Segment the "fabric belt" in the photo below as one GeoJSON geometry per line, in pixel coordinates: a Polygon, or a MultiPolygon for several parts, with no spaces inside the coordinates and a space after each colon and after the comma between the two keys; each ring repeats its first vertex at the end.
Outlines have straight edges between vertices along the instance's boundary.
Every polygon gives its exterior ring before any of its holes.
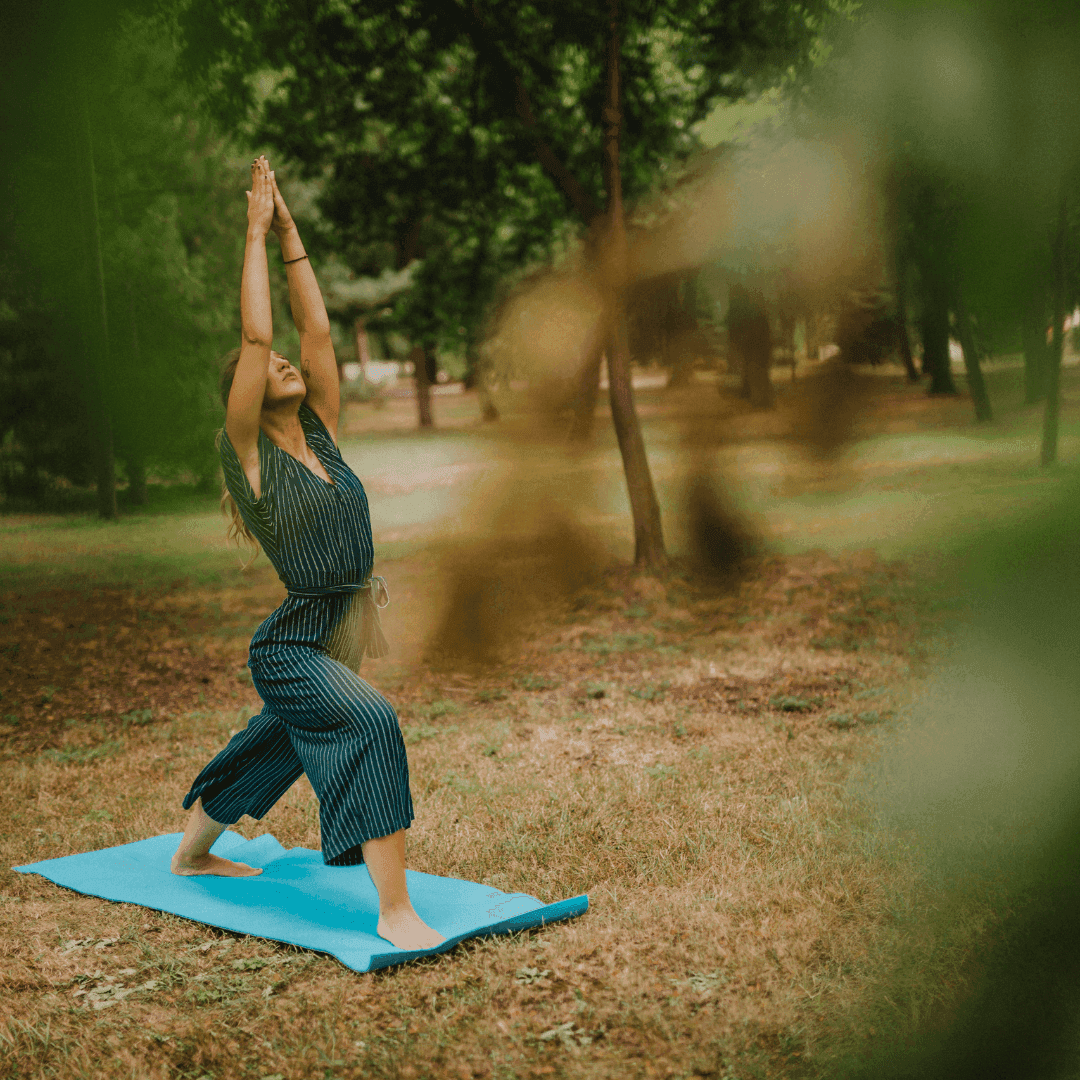
{"type": "Polygon", "coordinates": [[[312,598],[344,593],[358,594],[353,597],[326,644],[327,655],[341,662],[354,671],[358,671],[363,657],[381,658],[389,653],[389,646],[381,626],[379,611],[389,604],[389,595],[385,580],[382,576],[371,576],[361,584],[353,583],[321,587],[289,589],[289,596],[312,598]]]}

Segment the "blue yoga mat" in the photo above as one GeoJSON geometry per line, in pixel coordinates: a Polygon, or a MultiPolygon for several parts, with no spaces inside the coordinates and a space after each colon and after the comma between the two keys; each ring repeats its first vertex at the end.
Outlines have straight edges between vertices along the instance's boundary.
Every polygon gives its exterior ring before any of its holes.
{"type": "Polygon", "coordinates": [[[527,894],[508,893],[477,883],[407,870],[409,894],[419,916],[447,939],[435,949],[415,951],[400,950],[376,935],[378,896],[365,866],[335,867],[324,865],[320,852],[304,848],[286,849],[269,833],[252,840],[226,830],[212,847],[213,853],[263,869],[261,876],[244,878],[172,875],[169,862],[183,834],[167,834],[124,845],[15,867],[18,872],[39,874],[74,891],[114,901],[138,904],[227,930],[284,942],[333,955],[353,971],[366,972],[448,950],[468,938],[520,931],[579,916],[588,909],[588,897],[584,895],[545,905],[527,894]]]}

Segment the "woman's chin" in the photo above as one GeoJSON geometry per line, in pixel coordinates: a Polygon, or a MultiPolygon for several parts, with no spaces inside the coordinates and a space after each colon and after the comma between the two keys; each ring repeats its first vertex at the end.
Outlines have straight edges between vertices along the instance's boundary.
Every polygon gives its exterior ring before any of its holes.
{"type": "Polygon", "coordinates": [[[297,408],[302,404],[307,395],[307,387],[302,386],[295,388],[285,387],[272,396],[268,394],[264,397],[263,408],[273,410],[286,409],[290,407],[297,408]]]}

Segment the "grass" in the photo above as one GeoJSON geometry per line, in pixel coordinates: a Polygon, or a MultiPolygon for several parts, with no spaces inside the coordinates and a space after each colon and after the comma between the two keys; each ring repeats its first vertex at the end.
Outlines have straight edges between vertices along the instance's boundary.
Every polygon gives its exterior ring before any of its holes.
{"type": "MultiPolygon", "coordinates": [[[[865,809],[846,784],[853,768],[874,755],[878,730],[862,723],[844,731],[828,719],[837,710],[857,711],[868,689],[890,688],[911,670],[904,637],[858,655],[808,647],[815,606],[829,598],[890,597],[850,575],[851,568],[819,556],[765,559],[735,595],[717,598],[678,581],[680,609],[652,599],[656,616],[690,624],[686,652],[660,652],[660,637],[598,655],[590,642],[624,641],[636,621],[637,587],[626,573],[606,579],[604,590],[621,601],[608,612],[549,610],[526,647],[495,669],[443,678],[421,667],[384,686],[401,708],[419,816],[409,838],[412,865],[554,900],[588,891],[593,905],[585,919],[544,932],[464,945],[450,957],[361,978],[327,958],[220,932],[162,914],[66,894],[38,878],[3,874],[6,1025],[0,1043],[4,1075],[252,1077],[777,1075],[817,1053],[830,1016],[864,999],[867,974],[885,972],[892,957],[876,953],[873,940],[903,884],[903,868],[874,849],[865,809]],[[603,687],[594,678],[598,657],[605,662],[603,687]],[[717,650],[715,637],[740,643],[717,650]]],[[[124,708],[72,726],[18,723],[5,766],[9,780],[0,796],[5,866],[179,829],[179,801],[194,774],[255,704],[251,689],[236,680],[226,705],[146,712],[124,708]]],[[[302,779],[263,822],[241,825],[246,836],[270,830],[288,846],[318,847],[317,803],[302,779]]],[[[898,604],[911,586],[897,567],[878,567],[898,604]]]]}
{"type": "MultiPolygon", "coordinates": [[[[1051,500],[1060,484],[993,461],[860,472],[846,490],[790,471],[752,497],[773,545],[723,592],[674,573],[658,581],[616,566],[574,590],[531,606],[488,666],[429,664],[440,564],[416,537],[381,557],[395,597],[385,622],[395,653],[364,672],[400,709],[418,817],[409,839],[412,866],[555,900],[588,891],[592,908],[582,919],[529,934],[469,943],[438,959],[361,977],[325,956],[63,891],[39,878],[0,871],[0,1076],[210,1080],[323,1078],[833,1077],[886,1036],[910,1037],[946,1023],[971,986],[1006,901],[977,877],[946,891],[914,834],[883,823],[872,792],[879,760],[907,725],[917,687],[941,665],[955,627],[968,617],[960,581],[947,560],[888,559],[863,545],[875,519],[929,492],[946,504],[895,542],[923,552],[975,490],[984,516],[1008,515],[1016,491],[1051,500]],[[840,508],[844,514],[826,552],[808,525],[840,508]],[[801,490],[792,509],[778,493],[794,474],[801,490]]],[[[212,509],[185,508],[108,526],[42,515],[0,519],[2,606],[0,868],[181,829],[180,801],[195,773],[259,705],[242,673],[249,633],[281,593],[264,559],[240,577],[212,509]]],[[[237,826],[248,837],[271,831],[287,846],[319,847],[317,803],[303,778],[262,822],[237,826]]],[[[919,411],[916,427],[933,444],[934,419],[919,411]]],[[[663,437],[663,414],[646,429],[663,437]]],[[[1005,414],[999,439],[1014,438],[1005,414]]]]}

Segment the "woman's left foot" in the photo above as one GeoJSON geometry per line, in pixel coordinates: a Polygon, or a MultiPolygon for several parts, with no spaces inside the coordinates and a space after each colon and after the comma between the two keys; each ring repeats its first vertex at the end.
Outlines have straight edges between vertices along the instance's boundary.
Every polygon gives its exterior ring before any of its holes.
{"type": "Polygon", "coordinates": [[[380,915],[377,927],[377,934],[398,948],[411,951],[424,950],[434,948],[446,940],[443,936],[423,922],[411,907],[407,910],[380,915]]]}
{"type": "Polygon", "coordinates": [[[198,876],[202,875],[230,877],[243,877],[256,876],[262,873],[262,868],[254,868],[249,865],[229,860],[210,854],[197,858],[182,859],[178,852],[172,859],[171,873],[182,876],[198,876]]]}

